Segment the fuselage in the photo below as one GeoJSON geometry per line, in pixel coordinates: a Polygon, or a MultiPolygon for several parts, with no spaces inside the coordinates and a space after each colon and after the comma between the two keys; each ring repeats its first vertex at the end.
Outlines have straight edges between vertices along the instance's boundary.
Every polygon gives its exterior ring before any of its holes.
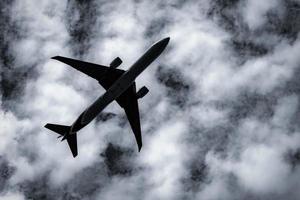
{"type": "Polygon", "coordinates": [[[84,127],[88,124],[108,105],[117,98],[124,92],[128,89],[138,76],[163,52],[169,41],[169,38],[165,38],[156,43],[147,50],[129,69],[129,70],[124,73],[111,87],[83,112],[81,114],[75,121],[72,126],[69,134],[75,133],[84,127]]]}

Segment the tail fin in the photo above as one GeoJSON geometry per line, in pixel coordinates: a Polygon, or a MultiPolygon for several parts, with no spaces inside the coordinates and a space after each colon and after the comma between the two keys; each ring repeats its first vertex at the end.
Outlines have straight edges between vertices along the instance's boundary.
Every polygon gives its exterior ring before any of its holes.
{"type": "Polygon", "coordinates": [[[69,126],[60,125],[56,124],[49,124],[49,123],[45,125],[45,128],[49,129],[59,134],[61,138],[61,136],[63,136],[63,140],[66,139],[67,139],[68,144],[73,155],[73,157],[76,157],[78,155],[77,144],[77,133],[69,134],[70,130],[71,127],[69,126]]]}

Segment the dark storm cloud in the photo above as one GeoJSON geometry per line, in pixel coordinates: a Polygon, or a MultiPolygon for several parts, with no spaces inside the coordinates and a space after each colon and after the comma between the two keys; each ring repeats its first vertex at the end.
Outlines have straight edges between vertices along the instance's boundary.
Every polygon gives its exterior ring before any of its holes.
{"type": "MultiPolygon", "coordinates": [[[[21,28],[17,22],[13,20],[10,14],[12,5],[13,3],[10,1],[1,1],[0,5],[1,9],[0,16],[1,20],[0,25],[1,29],[0,38],[0,60],[1,70],[0,68],[1,76],[1,87],[2,101],[11,100],[15,100],[22,92],[26,83],[27,78],[31,77],[33,74],[32,66],[21,66],[15,62],[14,53],[12,47],[13,43],[22,37],[21,28]]],[[[7,107],[6,106],[5,101],[3,106],[7,107]]]]}
{"type": "Polygon", "coordinates": [[[297,12],[297,7],[299,6],[299,2],[292,0],[286,1],[273,1],[275,2],[264,1],[267,3],[258,4],[255,8],[256,1],[250,6],[249,5],[251,1],[212,1],[212,6],[209,12],[209,17],[215,18],[219,25],[232,33],[232,38],[229,42],[235,52],[243,60],[246,58],[265,55],[275,47],[276,41],[272,42],[272,40],[276,39],[276,35],[287,38],[292,41],[296,39],[299,31],[299,12],[297,12]],[[249,24],[245,19],[246,13],[252,14],[254,19],[263,23],[261,26],[253,28],[249,24]],[[244,9],[245,5],[250,7],[248,11],[244,9]]]}
{"type": "Polygon", "coordinates": [[[89,51],[90,44],[94,36],[93,34],[96,32],[95,28],[100,28],[97,22],[98,16],[102,15],[101,14],[97,5],[97,1],[92,1],[70,0],[67,5],[66,14],[67,29],[70,35],[70,42],[75,55],[77,56],[81,56],[89,51]]]}
{"type": "Polygon", "coordinates": [[[212,200],[221,199],[297,199],[300,174],[299,167],[299,85],[299,1],[266,0],[228,1],[151,1],[25,1],[1,2],[1,15],[8,23],[1,21],[1,73],[0,148],[0,196],[5,199],[196,199],[212,200]],[[47,121],[69,125],[81,111],[103,92],[96,83],[62,64],[48,59],[55,55],[63,55],[108,65],[115,56],[120,56],[124,62],[123,69],[127,69],[151,43],[166,36],[171,36],[171,41],[167,50],[137,81],[138,89],[145,84],[151,92],[139,102],[144,145],[141,152],[137,154],[133,136],[125,116],[117,104],[113,104],[79,135],[79,156],[73,160],[66,144],[57,141],[55,136],[42,128],[47,121]]]}
{"type": "Polygon", "coordinates": [[[8,181],[9,179],[12,175],[14,171],[14,168],[8,165],[8,161],[7,161],[2,158],[1,157],[0,168],[0,184],[1,182],[0,187],[0,192],[4,191],[8,185],[8,181]]]}
{"type": "Polygon", "coordinates": [[[104,162],[107,167],[108,173],[109,176],[120,175],[125,175],[123,176],[129,175],[129,176],[133,173],[134,163],[132,163],[131,158],[133,151],[130,149],[127,150],[114,145],[110,143],[109,143],[107,147],[103,153],[100,155],[104,157],[104,162]]]}
{"type": "Polygon", "coordinates": [[[156,74],[158,81],[166,87],[167,91],[167,95],[170,101],[171,102],[178,106],[183,107],[189,102],[189,98],[191,89],[192,88],[191,83],[187,83],[188,81],[184,78],[179,70],[166,67],[167,66],[159,66],[156,72],[156,74]]]}

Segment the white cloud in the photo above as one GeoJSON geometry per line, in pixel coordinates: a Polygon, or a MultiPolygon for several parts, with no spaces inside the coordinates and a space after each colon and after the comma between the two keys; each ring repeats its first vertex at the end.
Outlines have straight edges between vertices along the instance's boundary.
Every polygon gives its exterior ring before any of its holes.
{"type": "MultiPolygon", "coordinates": [[[[101,183],[101,187],[93,195],[105,199],[140,199],[139,194],[145,199],[179,199],[187,193],[198,199],[234,199],[250,193],[263,197],[269,194],[281,195],[288,194],[297,195],[296,189],[292,191],[291,186],[298,183],[299,169],[292,171],[289,163],[284,160],[285,153],[291,149],[296,151],[299,146],[299,139],[296,125],[291,123],[297,114],[298,100],[297,94],[279,97],[276,105],[270,106],[273,112],[269,119],[262,120],[254,114],[234,121],[230,118],[232,109],[242,93],[268,96],[278,89],[282,90],[295,74],[300,62],[298,54],[300,45],[299,39],[292,43],[278,35],[275,39],[266,39],[266,35],[256,39],[262,44],[274,46],[273,50],[262,56],[249,59],[242,64],[237,64],[239,59],[228,45],[232,35],[206,16],[212,3],[205,1],[183,3],[181,6],[173,2],[122,1],[95,3],[97,13],[89,47],[82,59],[107,65],[113,58],[120,56],[124,62],[122,68],[126,70],[151,43],[166,36],[172,37],[170,43],[163,55],[139,77],[137,86],[147,85],[151,93],[139,102],[144,145],[140,154],[133,153],[130,158],[134,166],[133,174],[108,177],[110,181],[101,183]],[[156,69],[161,64],[166,70],[175,68],[190,85],[187,107],[181,108],[170,103],[169,89],[157,80],[156,69]],[[204,157],[208,169],[207,182],[202,182],[192,191],[186,191],[183,179],[191,181],[190,163],[204,157]],[[189,126],[189,119],[195,120],[193,125],[199,129],[195,134],[189,126]],[[216,144],[224,145],[223,153],[215,151],[216,144]],[[155,26],[154,35],[146,36],[150,26],[155,26]],[[218,127],[234,127],[224,134],[218,127]],[[236,184],[236,193],[230,190],[231,184],[236,184]],[[224,141],[220,141],[218,135],[226,134],[224,141]],[[236,179],[236,183],[229,182],[231,175],[236,179]],[[204,140],[202,145],[198,143],[197,136],[204,140]],[[202,137],[203,131],[207,131],[207,137],[202,137]]],[[[0,156],[7,156],[9,162],[16,170],[10,181],[11,188],[27,180],[32,181],[46,174],[51,187],[60,188],[69,185],[81,185],[80,181],[69,182],[82,172],[89,173],[89,167],[97,168],[96,163],[103,162],[99,154],[104,151],[108,143],[136,150],[135,141],[128,124],[122,125],[123,112],[115,103],[105,110],[118,113],[118,117],[101,123],[92,123],[78,134],[79,157],[73,159],[66,143],[61,143],[55,138],[55,134],[43,128],[44,124],[49,122],[70,125],[88,104],[105,91],[94,81],[63,64],[49,59],[55,55],[73,56],[66,16],[68,11],[66,1],[16,1],[13,5],[11,13],[13,21],[20,24],[22,36],[11,44],[17,66],[27,67],[33,65],[38,71],[37,77],[27,81],[23,96],[18,99],[13,111],[0,110],[0,137],[5,139],[0,141],[0,156]]],[[[247,1],[237,7],[251,29],[263,28],[266,13],[271,10],[280,10],[281,1],[247,1]]],[[[74,23],[80,23],[80,13],[74,10],[74,23]]],[[[8,194],[14,198],[23,198],[22,195],[8,194]]],[[[173,89],[174,97],[178,89],[173,89]]]]}
{"type": "Polygon", "coordinates": [[[255,29],[260,27],[261,26],[266,22],[267,18],[266,16],[267,12],[273,9],[277,9],[279,6],[283,6],[281,4],[281,0],[267,0],[263,1],[257,0],[248,0],[245,2],[245,6],[243,10],[242,11],[242,15],[244,15],[244,19],[247,23],[251,29],[255,29]]]}
{"type": "Polygon", "coordinates": [[[186,125],[179,121],[172,121],[167,123],[160,129],[155,134],[153,138],[146,138],[149,140],[145,146],[141,155],[141,160],[143,164],[148,169],[145,175],[147,184],[154,186],[147,193],[146,199],[154,199],[158,198],[167,199],[175,199],[179,198],[181,189],[180,178],[185,174],[184,163],[187,158],[188,160],[188,155],[186,155],[186,147],[182,144],[180,144],[181,136],[186,129],[186,125]]]}
{"type": "Polygon", "coordinates": [[[290,166],[282,161],[283,158],[281,153],[274,149],[262,146],[255,146],[245,150],[241,157],[242,161],[237,167],[237,175],[240,180],[246,187],[255,192],[262,193],[269,193],[271,192],[276,193],[280,193],[286,189],[284,184],[282,183],[287,181],[289,174],[290,170],[290,166]]]}
{"type": "Polygon", "coordinates": [[[24,196],[23,195],[19,193],[15,193],[9,192],[10,193],[0,194],[0,198],[3,200],[25,200],[24,196]]]}

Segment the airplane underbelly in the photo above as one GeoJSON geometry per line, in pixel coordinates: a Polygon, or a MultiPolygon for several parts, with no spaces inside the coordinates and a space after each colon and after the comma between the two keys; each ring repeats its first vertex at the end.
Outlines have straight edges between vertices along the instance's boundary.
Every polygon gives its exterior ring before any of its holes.
{"type": "Polygon", "coordinates": [[[120,82],[116,84],[112,87],[105,93],[101,96],[85,111],[81,122],[82,124],[86,124],[93,120],[105,107],[121,95],[130,85],[130,83],[127,83],[125,80],[124,82],[120,82]]]}

